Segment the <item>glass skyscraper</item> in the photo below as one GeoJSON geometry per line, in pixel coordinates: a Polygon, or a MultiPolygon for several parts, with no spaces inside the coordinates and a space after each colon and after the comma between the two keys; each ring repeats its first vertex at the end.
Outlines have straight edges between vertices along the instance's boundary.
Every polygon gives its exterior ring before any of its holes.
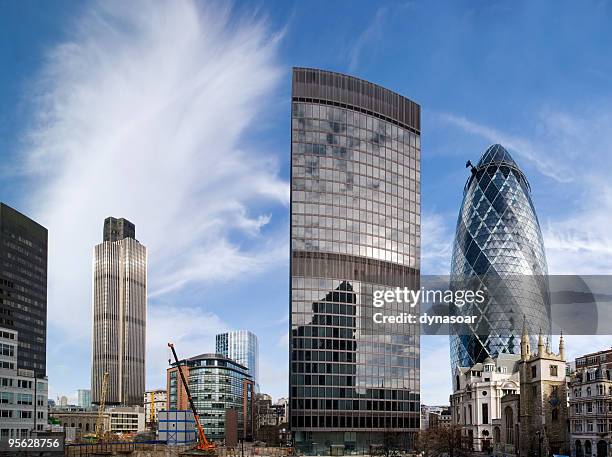
{"type": "MultiPolygon", "coordinates": [[[[541,232],[527,179],[507,150],[497,143],[487,149],[476,166],[473,166],[465,187],[463,200],[458,219],[451,268],[451,287],[486,291],[484,304],[463,307],[458,314],[479,316],[474,327],[451,331],[450,344],[452,371],[456,366],[469,367],[501,353],[520,354],[520,342],[522,323],[525,318],[529,334],[533,338],[541,332],[546,335],[550,333],[550,299],[548,285],[546,260],[541,232]]],[[[532,347],[538,345],[534,339],[532,347]]]]}
{"type": "Polygon", "coordinates": [[[78,406],[84,408],[90,408],[91,406],[91,390],[89,389],[79,389],[77,392],[78,399],[77,402],[78,406]]]}
{"type": "MultiPolygon", "coordinates": [[[[392,434],[398,446],[407,446],[419,426],[419,329],[415,326],[377,326],[372,323],[373,291],[405,286],[418,288],[420,263],[420,107],[416,103],[377,85],[346,75],[314,69],[294,68],[292,93],[290,347],[290,421],[295,445],[306,451],[329,450],[329,445],[343,445],[348,449],[366,449],[369,444],[388,444],[392,434]]],[[[394,313],[410,311],[406,305],[396,303],[391,306],[394,313]]]]}
{"type": "Polygon", "coordinates": [[[48,236],[47,229],[4,203],[0,203],[0,327],[17,331],[19,335],[17,368],[32,370],[39,379],[46,376],[47,297],[47,246],[48,236]]]}
{"type": "Polygon", "coordinates": [[[254,381],[256,390],[258,391],[259,354],[258,340],[255,334],[246,330],[238,330],[222,333],[216,335],[216,352],[237,362],[247,368],[252,380],[254,381]]]}

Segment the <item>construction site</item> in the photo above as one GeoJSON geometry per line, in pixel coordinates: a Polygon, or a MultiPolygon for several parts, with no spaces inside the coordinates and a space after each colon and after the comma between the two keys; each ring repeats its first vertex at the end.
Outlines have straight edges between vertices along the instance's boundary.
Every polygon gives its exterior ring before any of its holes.
{"type": "MultiPolygon", "coordinates": [[[[140,433],[132,432],[118,432],[116,427],[111,427],[111,414],[106,402],[108,390],[108,372],[104,373],[100,398],[96,411],[78,413],[81,420],[87,419],[94,424],[86,423],[86,429],[91,428],[91,432],[82,434],[64,445],[63,456],[97,456],[120,455],[145,456],[185,456],[198,455],[228,457],[262,456],[277,457],[294,455],[293,447],[286,446],[268,446],[260,441],[245,440],[244,436],[238,437],[237,428],[218,444],[209,439],[204,428],[203,422],[197,409],[187,380],[173,344],[168,343],[177,371],[189,408],[188,410],[156,411],[155,406],[155,393],[152,393],[148,406],[147,423],[148,431],[140,433]]],[[[70,422],[70,412],[56,415],[62,417],[65,425],[70,422]]],[[[47,455],[59,455],[59,451],[47,455]]],[[[19,455],[31,455],[26,453],[19,455]]]]}

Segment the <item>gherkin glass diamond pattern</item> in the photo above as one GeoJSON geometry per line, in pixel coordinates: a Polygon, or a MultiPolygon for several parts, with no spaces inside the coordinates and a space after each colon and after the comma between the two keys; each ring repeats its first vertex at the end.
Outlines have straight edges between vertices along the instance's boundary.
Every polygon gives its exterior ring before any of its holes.
{"type": "Polygon", "coordinates": [[[450,339],[451,369],[457,366],[468,367],[502,353],[520,353],[520,340],[523,315],[526,319],[529,333],[533,339],[532,348],[536,346],[535,337],[541,331],[545,334],[550,334],[550,301],[547,276],[547,267],[540,227],[530,195],[530,188],[525,176],[507,150],[498,144],[489,147],[478,162],[465,186],[463,203],[458,218],[451,268],[451,287],[457,289],[484,290],[486,299],[481,305],[466,305],[459,311],[455,308],[456,314],[478,316],[476,324],[468,327],[463,326],[452,329],[450,339]]]}

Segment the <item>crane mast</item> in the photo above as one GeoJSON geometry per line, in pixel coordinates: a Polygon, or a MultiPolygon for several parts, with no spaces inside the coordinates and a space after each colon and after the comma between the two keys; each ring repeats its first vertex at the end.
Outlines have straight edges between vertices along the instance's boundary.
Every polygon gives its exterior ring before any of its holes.
{"type": "Polygon", "coordinates": [[[96,422],[96,435],[99,440],[103,438],[104,432],[104,414],[105,404],[108,388],[109,372],[104,372],[103,378],[100,398],[98,412],[96,422]]]}
{"type": "MultiPolygon", "coordinates": [[[[212,451],[215,449],[215,445],[209,442],[205,435],[205,433],[198,414],[187,382],[180,364],[173,344],[168,342],[168,345],[171,350],[183,385],[196,423],[196,428],[198,436],[198,442],[196,446],[196,450],[207,451],[212,451]]],[[[180,386],[177,385],[177,399],[178,397],[178,391],[180,386]]]]}

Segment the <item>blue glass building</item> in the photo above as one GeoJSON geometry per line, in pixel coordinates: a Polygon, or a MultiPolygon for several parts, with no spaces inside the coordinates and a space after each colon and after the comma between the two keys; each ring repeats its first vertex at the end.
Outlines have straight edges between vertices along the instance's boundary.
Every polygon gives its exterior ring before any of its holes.
{"type": "Polygon", "coordinates": [[[541,230],[531,196],[531,189],[525,176],[507,150],[497,143],[487,149],[476,166],[472,166],[470,176],[465,186],[463,201],[458,219],[451,268],[451,287],[458,289],[484,290],[486,299],[482,304],[453,308],[457,315],[478,315],[478,322],[473,326],[451,329],[450,344],[452,370],[457,366],[468,367],[502,353],[519,354],[522,322],[526,319],[529,335],[537,335],[540,331],[545,335],[550,333],[550,299],[548,287],[547,267],[541,230]]]}
{"type": "Polygon", "coordinates": [[[251,378],[254,382],[256,391],[259,391],[259,380],[258,375],[259,359],[258,340],[255,334],[246,330],[239,330],[222,333],[216,335],[216,353],[220,354],[233,360],[246,367],[251,378]]]}

